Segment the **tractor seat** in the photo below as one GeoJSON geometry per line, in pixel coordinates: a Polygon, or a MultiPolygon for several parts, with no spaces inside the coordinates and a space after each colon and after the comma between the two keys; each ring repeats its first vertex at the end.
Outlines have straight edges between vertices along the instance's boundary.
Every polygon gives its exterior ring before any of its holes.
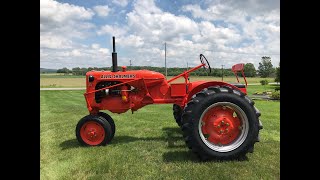
{"type": "Polygon", "coordinates": [[[245,88],[245,84],[236,83],[232,83],[230,84],[239,88],[245,88]]]}

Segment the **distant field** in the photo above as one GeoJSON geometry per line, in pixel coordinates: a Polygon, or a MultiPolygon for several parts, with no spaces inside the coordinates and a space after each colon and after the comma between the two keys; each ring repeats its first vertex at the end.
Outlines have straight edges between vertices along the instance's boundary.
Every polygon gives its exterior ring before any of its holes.
{"type": "MultiPolygon", "coordinates": [[[[85,76],[71,76],[73,75],[66,76],[58,74],[41,74],[40,77],[40,87],[85,87],[85,76]]],[[[204,80],[208,81],[212,80],[221,81],[221,77],[215,77],[203,76],[195,77],[197,76],[193,76],[189,78],[191,82],[193,81],[204,80]]],[[[274,82],[274,78],[261,78],[255,77],[253,78],[247,78],[247,82],[250,84],[251,83],[259,83],[259,81],[263,79],[267,79],[270,82],[274,82]]],[[[236,82],[236,77],[232,76],[233,77],[224,77],[224,81],[233,83],[236,82]]],[[[184,82],[184,78],[180,78],[173,82],[184,82]]],[[[240,82],[244,84],[244,82],[243,78],[239,78],[240,82]]],[[[168,79],[173,78],[170,76],[168,76],[168,79]]]]}
{"type": "Polygon", "coordinates": [[[85,77],[77,78],[48,78],[40,77],[40,87],[74,87],[85,87],[86,83],[85,81],[85,77]]]}
{"type": "Polygon", "coordinates": [[[76,75],[71,75],[73,74],[66,75],[63,73],[49,73],[45,74],[40,74],[40,78],[83,78],[86,76],[76,75]]]}

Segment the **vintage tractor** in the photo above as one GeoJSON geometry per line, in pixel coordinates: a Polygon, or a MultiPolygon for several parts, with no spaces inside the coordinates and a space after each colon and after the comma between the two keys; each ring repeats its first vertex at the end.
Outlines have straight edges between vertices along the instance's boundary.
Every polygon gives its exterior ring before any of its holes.
{"type": "MultiPolygon", "coordinates": [[[[242,157],[248,152],[253,152],[254,144],[259,141],[259,130],[263,128],[259,118],[260,114],[259,110],[255,108],[254,103],[246,94],[246,85],[240,84],[231,84],[220,81],[203,81],[189,82],[189,73],[203,67],[210,73],[212,69],[204,55],[200,54],[200,60],[201,64],[169,80],[167,80],[163,74],[157,72],[146,70],[137,70],[127,71],[124,65],[119,72],[117,64],[117,54],[115,51],[115,39],[113,36],[112,71],[97,71],[93,70],[86,73],[86,91],[84,95],[86,101],[89,114],[81,119],[76,126],[76,136],[80,144],[89,146],[106,145],[113,139],[116,130],[114,121],[109,115],[99,110],[108,110],[114,113],[123,113],[131,109],[132,113],[145,106],[151,104],[173,104],[173,114],[177,123],[181,128],[186,145],[202,160],[217,159],[232,159],[242,157]],[[171,83],[180,77],[184,77],[184,83],[171,83]]],[[[238,64],[232,67],[233,72],[243,71],[243,64],[238,64]]]]}

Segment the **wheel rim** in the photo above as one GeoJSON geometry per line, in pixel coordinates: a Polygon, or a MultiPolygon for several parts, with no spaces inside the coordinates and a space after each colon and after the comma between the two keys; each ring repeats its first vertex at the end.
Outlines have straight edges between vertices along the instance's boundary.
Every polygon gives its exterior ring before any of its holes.
{"type": "Polygon", "coordinates": [[[218,102],[208,107],[201,115],[198,127],[199,133],[202,141],[211,149],[215,151],[222,152],[228,152],[233,150],[239,147],[245,140],[248,134],[249,126],[248,119],[246,115],[242,109],[238,106],[232,103],[228,102],[218,102]]]}
{"type": "Polygon", "coordinates": [[[93,121],[88,121],[82,126],[80,131],[80,135],[82,139],[86,144],[93,145],[97,145],[101,143],[104,139],[105,137],[105,132],[103,127],[102,126],[102,125],[97,122],[93,121]]]}

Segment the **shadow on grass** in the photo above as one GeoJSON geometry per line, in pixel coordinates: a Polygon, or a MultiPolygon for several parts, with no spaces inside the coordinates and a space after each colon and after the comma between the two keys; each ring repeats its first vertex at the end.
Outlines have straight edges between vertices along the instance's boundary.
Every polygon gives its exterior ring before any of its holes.
{"type": "Polygon", "coordinates": [[[280,87],[280,84],[270,84],[270,86],[273,86],[280,87]]]}
{"type": "Polygon", "coordinates": [[[189,162],[187,161],[196,162],[201,162],[196,156],[193,152],[186,150],[184,151],[179,151],[167,152],[163,154],[163,161],[166,162],[189,162]]]}
{"type": "Polygon", "coordinates": [[[191,150],[187,150],[185,151],[179,151],[167,152],[163,154],[163,161],[166,162],[186,162],[188,161],[201,163],[210,162],[218,162],[239,161],[248,161],[248,157],[247,156],[243,156],[235,159],[226,160],[222,160],[214,159],[203,161],[198,158],[191,150]]]}
{"type": "Polygon", "coordinates": [[[77,140],[78,139],[70,139],[72,140],[67,140],[63,142],[59,145],[62,149],[63,150],[73,148],[84,147],[86,146],[81,146],[77,140]]]}
{"type": "Polygon", "coordinates": [[[174,128],[170,127],[166,127],[162,129],[164,131],[164,135],[163,136],[155,137],[141,137],[123,136],[115,136],[113,140],[111,141],[110,145],[115,144],[119,144],[132,142],[137,141],[163,141],[168,143],[168,148],[184,148],[185,146],[185,144],[181,145],[177,145],[177,142],[183,140],[182,135],[182,133],[179,127],[174,128]]]}
{"type": "MultiPolygon", "coordinates": [[[[183,145],[177,145],[176,143],[179,141],[183,140],[181,133],[182,135],[182,133],[179,127],[173,128],[169,127],[165,127],[164,129],[163,127],[164,135],[165,136],[155,137],[143,137],[123,136],[119,136],[115,135],[112,141],[111,141],[109,145],[111,146],[115,144],[121,144],[138,141],[163,141],[168,143],[168,148],[183,148],[185,147],[184,143],[183,145]]],[[[67,140],[61,143],[60,146],[63,150],[72,148],[87,147],[89,146],[81,146],[77,140],[78,139],[70,139],[72,140],[67,140]]]]}

